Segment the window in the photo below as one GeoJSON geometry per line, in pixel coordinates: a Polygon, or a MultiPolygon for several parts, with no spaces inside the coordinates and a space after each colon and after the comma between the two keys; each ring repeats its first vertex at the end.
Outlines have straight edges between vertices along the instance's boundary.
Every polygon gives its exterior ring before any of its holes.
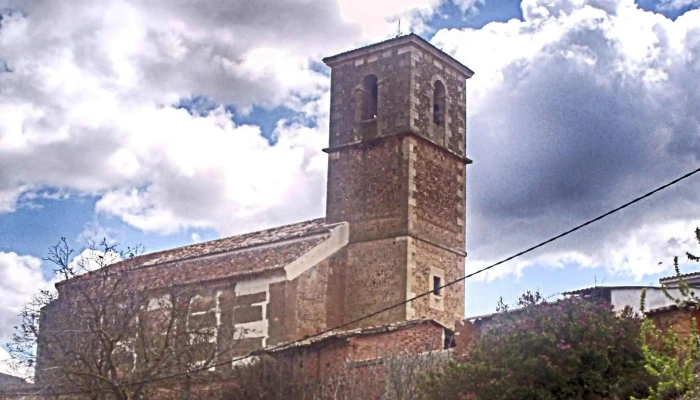
{"type": "Polygon", "coordinates": [[[442,127],[444,126],[446,106],[445,101],[445,89],[444,85],[441,81],[437,80],[434,84],[433,93],[433,123],[438,126],[442,127]]]}
{"type": "Polygon", "coordinates": [[[442,287],[445,281],[445,272],[442,268],[430,267],[430,271],[428,284],[430,285],[431,294],[429,297],[429,304],[430,308],[440,311],[444,311],[444,305],[445,299],[448,295],[448,293],[443,293],[442,287]]]}
{"type": "Polygon", "coordinates": [[[441,294],[441,286],[442,286],[441,282],[441,278],[438,276],[433,276],[433,295],[438,296],[442,295],[441,294]]]}
{"type": "Polygon", "coordinates": [[[361,109],[361,120],[369,120],[377,117],[378,95],[378,80],[376,75],[368,75],[364,77],[362,84],[362,100],[360,105],[361,109]]]}

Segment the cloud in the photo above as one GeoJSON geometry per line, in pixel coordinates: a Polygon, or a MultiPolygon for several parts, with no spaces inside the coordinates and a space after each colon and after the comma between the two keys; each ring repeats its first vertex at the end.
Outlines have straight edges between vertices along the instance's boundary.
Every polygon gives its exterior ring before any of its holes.
{"type": "Polygon", "coordinates": [[[278,140],[273,147],[261,136],[258,127],[234,125],[225,111],[220,108],[205,117],[193,118],[183,110],[158,111],[163,117],[148,116],[143,119],[153,121],[162,128],[154,132],[139,122],[133,126],[133,133],[143,129],[144,136],[134,135],[135,142],[131,148],[137,150],[136,158],[149,161],[139,167],[143,170],[158,171],[159,175],[141,188],[123,186],[106,192],[95,206],[98,211],[118,216],[128,223],[145,231],[170,232],[189,227],[215,227],[228,232],[247,230],[246,224],[262,224],[310,217],[321,210],[325,172],[325,160],[320,151],[327,137],[320,128],[310,128],[293,124],[289,126],[279,125],[275,132],[278,140]]]}
{"type": "MultiPolygon", "coordinates": [[[[488,24],[482,29],[440,30],[432,41],[477,71],[469,84],[467,150],[475,160],[468,173],[468,269],[477,269],[615,207],[700,165],[700,86],[694,83],[700,70],[700,10],[691,11],[673,21],[655,13],[643,11],[630,1],[561,1],[525,0],[522,4],[524,20],[488,24]]],[[[667,269],[669,265],[657,265],[682,248],[667,245],[669,238],[690,239],[693,228],[700,225],[700,192],[696,177],[552,245],[491,272],[490,278],[516,273],[529,265],[574,265],[606,268],[613,273],[623,273],[638,279],[667,269]]]]}
{"type": "Polygon", "coordinates": [[[657,6],[657,9],[662,10],[679,10],[688,8],[692,7],[696,7],[700,6],[700,1],[696,0],[661,0],[657,6]]]}
{"type": "Polygon", "coordinates": [[[119,235],[114,229],[103,226],[96,220],[94,220],[85,224],[82,231],[76,236],[75,241],[81,243],[89,245],[92,244],[98,244],[105,240],[110,246],[117,243],[116,237],[119,235]]]}
{"type": "Polygon", "coordinates": [[[41,270],[41,260],[35,257],[27,255],[19,255],[13,252],[0,252],[0,297],[2,301],[0,305],[0,321],[4,321],[0,326],[0,345],[4,345],[10,338],[14,327],[20,320],[18,316],[22,308],[30,299],[31,295],[42,289],[49,287],[49,282],[45,280],[41,270]]]}
{"type": "Polygon", "coordinates": [[[484,5],[486,1],[484,0],[453,0],[454,4],[465,14],[474,14],[478,13],[478,8],[484,5]]]}
{"type": "Polygon", "coordinates": [[[196,233],[198,232],[193,232],[192,234],[191,232],[190,238],[193,243],[198,243],[202,241],[200,234],[196,233]]]}
{"type": "Polygon", "coordinates": [[[398,22],[401,21],[401,32],[406,33],[410,32],[423,33],[427,28],[424,21],[434,14],[442,3],[447,0],[386,0],[382,1],[364,0],[338,0],[341,16],[346,20],[357,24],[361,27],[363,35],[367,38],[374,41],[387,39],[396,35],[398,31],[398,22]]]}
{"type": "MultiPolygon", "coordinates": [[[[194,228],[212,228],[225,235],[323,215],[326,158],[319,150],[327,144],[329,79],[317,64],[320,57],[395,35],[398,18],[406,30],[425,31],[424,21],[440,7],[442,0],[385,1],[233,1],[172,3],[163,1],[47,2],[0,2],[0,10],[6,10],[0,23],[1,60],[11,72],[0,73],[0,212],[11,212],[44,189],[97,196],[96,212],[115,217],[143,231],[167,233],[194,228]],[[276,122],[274,146],[261,137],[260,126],[237,123],[226,104],[240,114],[257,107],[287,106],[296,116],[276,122]],[[198,95],[210,100],[213,110],[192,113],[171,106],[198,95]]],[[[632,0],[523,0],[523,20],[489,24],[478,30],[440,30],[432,41],[478,72],[469,84],[468,152],[475,160],[468,177],[469,268],[482,265],[593,216],[690,169],[700,154],[697,75],[700,69],[699,11],[689,11],[675,21],[638,9],[632,0]]],[[[662,237],[683,237],[698,211],[698,190],[686,184],[530,257],[501,271],[510,272],[537,263],[601,266],[637,277],[656,271],[662,237]]],[[[468,7],[480,2],[457,2],[468,7]]]]}
{"type": "Polygon", "coordinates": [[[388,1],[384,2],[306,0],[249,2],[236,0],[181,2],[108,0],[99,4],[83,0],[71,2],[0,0],[0,44],[2,61],[9,72],[0,72],[0,155],[0,213],[31,205],[30,198],[45,188],[97,197],[97,212],[115,216],[143,231],[169,233],[190,228],[215,228],[224,235],[322,215],[326,158],[320,150],[327,144],[329,78],[318,66],[320,58],[372,41],[392,37],[397,19],[402,17],[402,26],[420,31],[422,21],[438,7],[441,0],[388,1]],[[233,107],[239,116],[256,107],[288,107],[299,117],[277,121],[274,146],[261,137],[259,126],[236,124],[225,105],[233,107]],[[190,113],[172,106],[192,97],[204,97],[214,110],[190,113]]]}

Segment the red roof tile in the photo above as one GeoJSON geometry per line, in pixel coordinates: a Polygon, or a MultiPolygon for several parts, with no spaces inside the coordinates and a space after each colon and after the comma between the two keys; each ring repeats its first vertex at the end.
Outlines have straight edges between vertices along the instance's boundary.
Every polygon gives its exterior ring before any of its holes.
{"type": "MultiPolygon", "coordinates": [[[[325,219],[315,219],[256,232],[239,235],[138,256],[109,266],[112,270],[124,270],[139,271],[139,281],[146,281],[150,279],[165,278],[168,283],[181,284],[199,281],[220,279],[240,275],[265,272],[283,268],[329,237],[332,226],[325,224],[325,219]],[[149,267],[161,266],[166,269],[149,267]]],[[[61,285],[69,281],[63,281],[57,285],[61,285]]]]}
{"type": "MultiPolygon", "coordinates": [[[[680,274],[681,279],[682,278],[686,278],[691,277],[700,276],[700,271],[695,272],[680,274]]],[[[672,276],[664,277],[659,279],[659,282],[664,282],[671,281],[677,279],[678,275],[674,275],[672,276]]]]}
{"type": "Polygon", "coordinates": [[[254,232],[219,239],[153,253],[137,257],[132,260],[142,266],[149,266],[184,260],[197,257],[207,256],[263,245],[305,237],[316,234],[328,233],[328,228],[323,217],[318,219],[311,220],[254,232]]]}
{"type": "Polygon", "coordinates": [[[407,329],[417,325],[428,323],[447,329],[446,327],[436,320],[424,318],[419,318],[393,323],[341,331],[329,331],[317,336],[302,340],[298,340],[272,346],[266,349],[262,349],[254,353],[270,353],[284,351],[294,348],[305,347],[329,340],[339,340],[358,336],[373,335],[407,329]]]}

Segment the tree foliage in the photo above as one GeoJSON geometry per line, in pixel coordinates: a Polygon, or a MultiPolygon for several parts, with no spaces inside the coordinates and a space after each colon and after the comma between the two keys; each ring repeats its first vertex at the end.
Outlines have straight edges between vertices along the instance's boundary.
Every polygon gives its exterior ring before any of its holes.
{"type": "MultiPolygon", "coordinates": [[[[700,398],[700,383],[697,376],[700,371],[700,345],[698,341],[697,322],[695,318],[689,316],[690,335],[684,336],[678,334],[672,326],[665,330],[658,327],[652,318],[646,318],[642,325],[641,338],[646,370],[659,381],[658,386],[650,388],[650,394],[642,400],[687,399],[691,400],[700,398]]],[[[666,297],[676,305],[679,310],[694,310],[700,303],[700,299],[691,286],[682,276],[679,265],[679,259],[676,255],[673,262],[676,280],[672,287],[677,290],[678,295],[672,295],[669,290],[670,286],[663,284],[662,288],[666,297]]],[[[700,262],[700,257],[686,251],[687,260],[693,262],[700,262]]],[[[646,292],[642,292],[640,307],[643,313],[645,309],[646,292]]],[[[695,239],[700,245],[700,228],[695,229],[695,239]]]]}
{"type": "MultiPolygon", "coordinates": [[[[628,309],[619,314],[613,312],[608,303],[591,299],[569,298],[549,303],[537,293],[528,292],[520,298],[520,308],[500,313],[482,333],[481,339],[475,342],[461,361],[452,363],[442,371],[428,374],[422,384],[426,399],[543,400],[606,398],[628,398],[632,395],[644,394],[652,378],[645,372],[639,337],[641,320],[628,309]]],[[[504,310],[502,303],[498,308],[504,310]]]]}

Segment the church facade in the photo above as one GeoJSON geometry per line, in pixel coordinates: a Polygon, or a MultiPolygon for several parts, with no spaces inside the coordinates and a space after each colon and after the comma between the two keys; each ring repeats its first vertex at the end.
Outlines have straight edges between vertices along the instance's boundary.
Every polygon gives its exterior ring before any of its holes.
{"type": "MultiPolygon", "coordinates": [[[[350,322],[428,291],[429,295],[344,327],[344,332],[360,332],[374,326],[414,326],[411,321],[425,320],[443,332],[454,329],[455,322],[464,318],[464,286],[461,282],[446,288],[439,287],[464,275],[465,234],[466,168],[471,161],[466,156],[466,81],[474,72],[414,33],[323,59],[331,69],[331,99],[328,166],[326,217],[140,256],[113,265],[116,270],[127,268],[134,282],[150,282],[154,287],[178,285],[196,288],[198,298],[206,300],[192,304],[191,315],[214,332],[213,346],[230,346],[234,340],[241,354],[290,342],[350,322]]],[[[58,283],[59,298],[44,310],[42,330],[50,330],[51,324],[58,324],[61,303],[70,300],[74,280],[58,283]]],[[[41,342],[38,363],[41,364],[41,342]]]]}

